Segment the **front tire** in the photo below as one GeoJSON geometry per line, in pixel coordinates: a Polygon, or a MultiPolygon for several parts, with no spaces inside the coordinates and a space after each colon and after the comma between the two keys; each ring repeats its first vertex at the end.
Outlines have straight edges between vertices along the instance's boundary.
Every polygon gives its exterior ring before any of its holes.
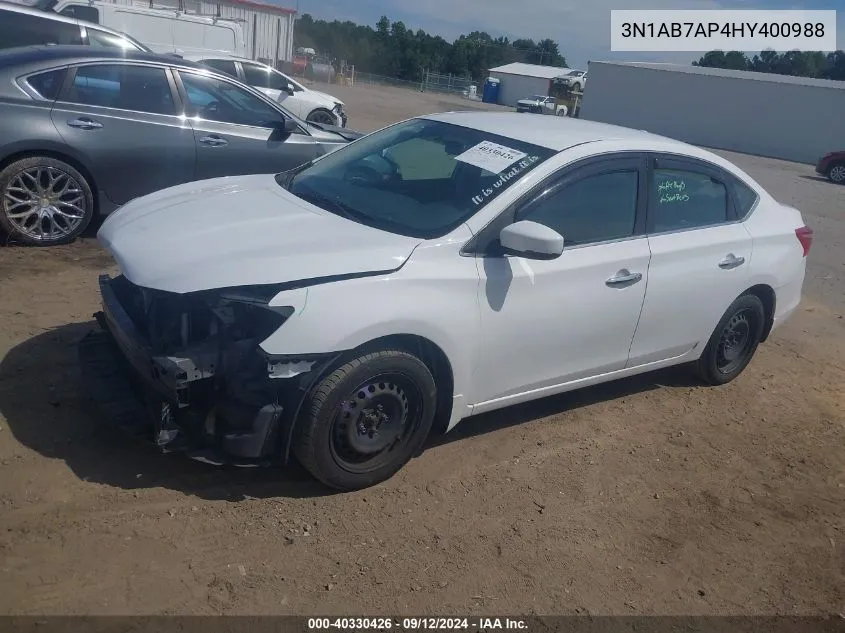
{"type": "Polygon", "coordinates": [[[316,109],[310,113],[306,119],[309,122],[320,124],[337,126],[338,124],[336,117],[330,112],[324,109],[316,109]]]}
{"type": "Polygon", "coordinates": [[[386,480],[402,468],[421,447],[431,429],[436,406],[436,386],[432,374],[420,359],[402,350],[388,349],[362,355],[340,366],[318,383],[303,408],[303,416],[297,421],[292,449],[297,458],[314,477],[330,487],[345,491],[362,489],[386,480]]]}
{"type": "Polygon", "coordinates": [[[751,361],[762,337],[766,317],[764,305],[757,296],[748,294],[740,297],[732,303],[716,327],[696,366],[697,373],[702,380],[711,385],[720,385],[728,383],[740,375],[751,361]]]}
{"type": "Polygon", "coordinates": [[[827,177],[833,182],[837,184],[845,184],[845,163],[841,162],[833,164],[829,167],[827,177]]]}
{"type": "Polygon", "coordinates": [[[84,176],[73,167],[63,161],[48,157],[36,156],[15,161],[0,172],[0,227],[13,239],[32,246],[50,246],[70,242],[83,233],[91,221],[94,211],[94,200],[92,190],[84,176]]]}

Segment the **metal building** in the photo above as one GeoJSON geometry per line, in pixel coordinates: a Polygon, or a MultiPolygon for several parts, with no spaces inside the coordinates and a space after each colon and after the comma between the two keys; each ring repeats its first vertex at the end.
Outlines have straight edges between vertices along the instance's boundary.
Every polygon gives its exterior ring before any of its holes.
{"type": "Polygon", "coordinates": [[[565,74],[570,69],[516,62],[490,69],[489,76],[500,80],[498,99],[498,104],[515,107],[518,100],[528,98],[534,95],[548,96],[550,93],[552,80],[565,74]]]}
{"type": "Polygon", "coordinates": [[[279,5],[253,0],[111,0],[116,4],[149,8],[179,10],[187,14],[197,14],[237,21],[241,26],[245,42],[245,55],[252,58],[275,66],[282,62],[290,62],[293,57],[293,36],[296,11],[279,5]]]}
{"type": "Polygon", "coordinates": [[[672,64],[591,62],[581,112],[581,118],[641,129],[698,145],[812,164],[822,155],[845,147],[845,82],[672,64]]]}

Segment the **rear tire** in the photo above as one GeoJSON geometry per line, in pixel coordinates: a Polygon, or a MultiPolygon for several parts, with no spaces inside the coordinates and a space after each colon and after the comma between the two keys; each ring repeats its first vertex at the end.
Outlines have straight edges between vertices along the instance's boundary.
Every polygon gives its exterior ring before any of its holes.
{"type": "Polygon", "coordinates": [[[420,359],[402,350],[386,349],[362,355],[340,366],[318,383],[304,405],[302,417],[296,423],[292,451],[305,468],[316,478],[330,487],[344,491],[362,489],[384,481],[400,470],[421,447],[431,429],[436,407],[436,386],[432,374],[420,359]]]}
{"type": "Polygon", "coordinates": [[[828,169],[827,177],[833,182],[837,184],[845,184],[845,162],[838,162],[832,164],[828,169]]]}
{"type": "Polygon", "coordinates": [[[13,162],[0,172],[0,226],[12,239],[31,246],[51,246],[70,242],[83,233],[91,221],[94,213],[94,198],[92,190],[84,176],[68,163],[50,157],[34,156],[13,162]]]}
{"type": "Polygon", "coordinates": [[[757,296],[748,294],[741,296],[731,304],[716,327],[695,367],[697,375],[705,382],[714,386],[728,383],[740,375],[750,362],[758,346],[764,330],[766,316],[763,304],[757,296]]]}

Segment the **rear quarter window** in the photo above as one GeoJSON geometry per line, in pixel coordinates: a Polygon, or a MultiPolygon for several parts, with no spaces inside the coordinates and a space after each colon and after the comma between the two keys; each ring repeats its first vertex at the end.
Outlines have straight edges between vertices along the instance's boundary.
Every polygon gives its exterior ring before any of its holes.
{"type": "Polygon", "coordinates": [[[734,189],[737,205],[737,215],[740,220],[746,218],[756,204],[759,198],[758,194],[752,189],[741,181],[736,178],[734,185],[734,189]]]}
{"type": "Polygon", "coordinates": [[[27,84],[38,94],[45,99],[53,101],[57,99],[66,73],[66,69],[55,70],[44,72],[29,76],[26,80],[27,84]]]}

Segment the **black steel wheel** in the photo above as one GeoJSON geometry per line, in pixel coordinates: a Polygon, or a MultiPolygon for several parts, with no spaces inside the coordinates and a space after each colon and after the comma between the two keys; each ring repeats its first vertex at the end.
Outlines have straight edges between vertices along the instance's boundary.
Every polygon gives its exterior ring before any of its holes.
{"type": "Polygon", "coordinates": [[[420,359],[402,350],[382,350],[362,355],[340,366],[316,385],[303,409],[304,414],[296,423],[293,448],[298,459],[316,478],[331,487],[341,490],[362,489],[388,479],[403,466],[421,446],[430,431],[436,406],[436,387],[430,371],[420,359]]]}
{"type": "Polygon", "coordinates": [[[740,375],[750,362],[758,346],[764,330],[766,316],[763,304],[757,296],[748,294],[739,297],[728,309],[716,327],[697,365],[698,374],[705,382],[715,385],[725,384],[740,375]]]}
{"type": "Polygon", "coordinates": [[[13,239],[32,246],[49,246],[70,242],[81,234],[89,224],[94,214],[94,200],[91,188],[83,175],[70,165],[54,158],[35,156],[21,159],[10,164],[0,172],[0,227],[13,239]]]}

